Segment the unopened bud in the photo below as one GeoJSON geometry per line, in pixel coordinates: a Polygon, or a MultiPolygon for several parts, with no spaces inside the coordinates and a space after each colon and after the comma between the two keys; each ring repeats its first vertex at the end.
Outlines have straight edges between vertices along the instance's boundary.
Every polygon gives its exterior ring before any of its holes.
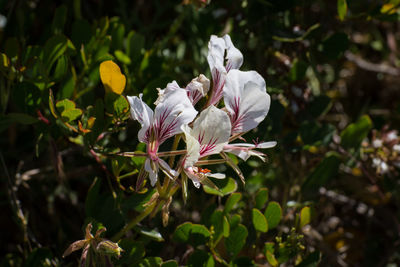
{"type": "Polygon", "coordinates": [[[119,257],[120,257],[121,252],[123,252],[123,250],[118,244],[108,240],[103,240],[105,241],[102,241],[98,244],[96,249],[98,253],[103,254],[119,257]]]}

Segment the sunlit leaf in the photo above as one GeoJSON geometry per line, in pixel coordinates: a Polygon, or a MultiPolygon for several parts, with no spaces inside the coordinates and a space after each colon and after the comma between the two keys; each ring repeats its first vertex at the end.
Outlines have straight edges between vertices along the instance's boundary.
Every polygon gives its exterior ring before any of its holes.
{"type": "Polygon", "coordinates": [[[268,223],[269,230],[270,229],[272,229],[276,227],[279,223],[281,219],[282,215],[282,210],[280,206],[277,202],[271,201],[273,202],[269,202],[267,207],[264,213],[264,215],[268,223]]]}
{"type": "Polygon", "coordinates": [[[257,231],[263,232],[267,232],[268,230],[268,224],[267,220],[263,214],[257,209],[253,208],[252,213],[252,221],[254,226],[257,231]]]}
{"type": "Polygon", "coordinates": [[[121,72],[120,68],[113,61],[109,60],[105,61],[100,64],[100,77],[102,82],[106,89],[107,90],[111,91],[119,95],[122,93],[125,87],[126,82],[126,78],[121,72]]]}

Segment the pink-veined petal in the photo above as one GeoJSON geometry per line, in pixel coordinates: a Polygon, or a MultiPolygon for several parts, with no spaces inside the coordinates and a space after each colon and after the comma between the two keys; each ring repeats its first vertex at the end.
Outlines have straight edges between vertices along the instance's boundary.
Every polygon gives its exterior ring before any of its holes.
{"type": "Polygon", "coordinates": [[[150,130],[149,128],[153,122],[153,112],[149,106],[145,103],[142,100],[142,94],[140,94],[139,97],[133,96],[134,97],[128,96],[127,97],[128,101],[130,105],[130,111],[132,118],[136,120],[140,123],[142,127],[139,131],[138,136],[139,141],[141,142],[148,143],[149,139],[150,130]]]}
{"type": "Polygon", "coordinates": [[[180,89],[180,88],[176,81],[174,81],[172,82],[167,84],[166,88],[164,89],[157,88],[158,92],[158,97],[156,101],[153,103],[156,105],[161,104],[159,103],[163,102],[165,95],[166,94],[171,91],[178,89],[180,89]]]}
{"type": "Polygon", "coordinates": [[[246,132],[256,127],[266,116],[269,110],[270,104],[270,97],[267,93],[264,79],[256,72],[254,71],[243,72],[238,70],[232,70],[228,73],[224,88],[224,99],[225,105],[230,115],[232,126],[232,134],[246,132]]]}
{"type": "Polygon", "coordinates": [[[200,74],[197,78],[193,79],[185,88],[187,92],[188,96],[194,106],[202,97],[206,95],[209,90],[210,86],[210,80],[202,74],[200,74]]]}
{"type": "Polygon", "coordinates": [[[228,115],[223,111],[219,109],[214,106],[209,106],[208,108],[202,111],[200,115],[193,124],[193,128],[191,134],[199,141],[200,145],[200,157],[219,153],[228,142],[230,135],[231,124],[228,115]]]}
{"type": "Polygon", "coordinates": [[[226,34],[223,38],[225,42],[225,46],[227,51],[226,56],[227,63],[226,64],[226,69],[228,72],[232,69],[239,69],[243,63],[243,56],[241,52],[235,47],[234,46],[229,35],[226,34]]]}
{"type": "Polygon", "coordinates": [[[160,144],[169,138],[181,132],[181,126],[189,123],[196,117],[197,113],[189,99],[185,90],[180,88],[173,90],[169,90],[165,92],[163,101],[156,106],[154,118],[153,127],[156,137],[159,143],[160,144]]]}
{"type": "Polygon", "coordinates": [[[243,56],[241,52],[236,48],[234,46],[229,35],[226,35],[220,38],[212,34],[208,45],[209,49],[207,58],[212,76],[213,80],[213,87],[211,97],[207,105],[216,105],[222,97],[223,93],[223,89],[227,73],[231,70],[240,68],[243,62],[243,56]]]}

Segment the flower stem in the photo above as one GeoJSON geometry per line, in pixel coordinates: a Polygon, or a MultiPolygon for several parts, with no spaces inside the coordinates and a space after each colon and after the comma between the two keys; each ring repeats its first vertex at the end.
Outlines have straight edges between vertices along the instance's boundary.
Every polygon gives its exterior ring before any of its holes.
{"type": "Polygon", "coordinates": [[[131,229],[137,224],[149,215],[157,205],[158,201],[154,201],[151,205],[147,206],[143,211],[130,222],[120,231],[112,237],[112,240],[116,242],[121,239],[124,234],[131,229]]]}

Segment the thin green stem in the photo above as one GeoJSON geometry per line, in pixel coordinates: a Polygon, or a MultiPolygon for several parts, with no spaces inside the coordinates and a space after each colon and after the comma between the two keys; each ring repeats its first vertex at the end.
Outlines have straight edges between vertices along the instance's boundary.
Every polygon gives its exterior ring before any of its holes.
{"type": "Polygon", "coordinates": [[[157,205],[157,203],[159,202],[155,201],[154,202],[145,208],[145,210],[144,210],[130,222],[120,231],[112,237],[112,240],[116,242],[122,238],[126,233],[128,231],[134,227],[136,225],[150,214],[151,214],[154,209],[157,205]]]}

